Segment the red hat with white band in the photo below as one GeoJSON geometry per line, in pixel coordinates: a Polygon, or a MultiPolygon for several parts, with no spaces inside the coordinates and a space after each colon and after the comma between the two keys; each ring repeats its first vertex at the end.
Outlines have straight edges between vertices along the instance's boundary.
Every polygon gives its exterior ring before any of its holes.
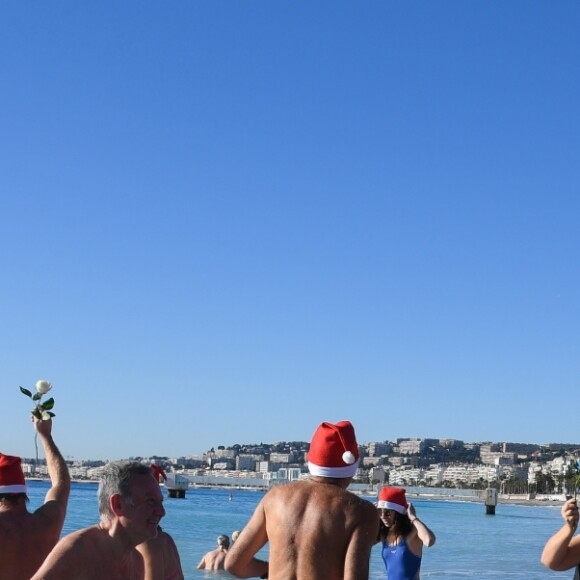
{"type": "Polygon", "coordinates": [[[359,453],[353,425],[348,421],[342,421],[335,424],[324,422],[318,427],[313,436],[308,454],[308,465],[311,475],[333,478],[345,478],[354,476],[358,467],[359,453]]]}
{"type": "Polygon", "coordinates": [[[377,505],[378,509],[386,509],[393,510],[401,514],[407,514],[407,502],[404,488],[392,487],[385,486],[380,490],[379,499],[377,505]]]}
{"type": "Polygon", "coordinates": [[[18,457],[6,455],[0,453],[0,493],[4,494],[17,493],[26,493],[27,489],[23,472],[21,466],[21,459],[18,457]]]}

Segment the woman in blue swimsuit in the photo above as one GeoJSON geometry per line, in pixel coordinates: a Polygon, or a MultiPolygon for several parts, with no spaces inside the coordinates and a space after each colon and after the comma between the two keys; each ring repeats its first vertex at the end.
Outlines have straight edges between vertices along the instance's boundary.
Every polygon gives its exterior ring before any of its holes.
{"type": "Polygon", "coordinates": [[[423,544],[427,547],[434,545],[436,539],[433,533],[417,516],[413,505],[407,503],[404,489],[395,487],[383,487],[380,492],[378,503],[381,525],[379,533],[379,539],[382,543],[382,556],[386,567],[388,580],[418,580],[421,565],[423,544]]]}

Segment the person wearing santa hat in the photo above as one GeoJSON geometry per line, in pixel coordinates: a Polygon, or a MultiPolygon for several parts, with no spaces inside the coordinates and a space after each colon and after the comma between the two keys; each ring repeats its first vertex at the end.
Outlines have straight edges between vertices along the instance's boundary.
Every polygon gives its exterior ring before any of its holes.
{"type": "Polygon", "coordinates": [[[225,570],[241,578],[255,577],[292,578],[312,580],[351,580],[368,578],[370,553],[373,545],[376,541],[379,522],[378,512],[373,504],[346,490],[357,470],[359,455],[354,429],[350,422],[342,421],[335,424],[325,422],[319,426],[313,436],[307,458],[311,478],[273,487],[260,502],[249,522],[226,556],[225,570]],[[255,554],[269,541],[269,563],[256,559],[255,554]]]}
{"type": "Polygon", "coordinates": [[[381,488],[377,504],[381,522],[379,539],[382,543],[382,556],[386,567],[388,580],[418,580],[422,558],[422,552],[423,546],[430,547],[434,544],[436,539],[434,533],[417,517],[415,507],[406,500],[405,489],[398,487],[390,487],[386,486],[381,488]]]}
{"type": "Polygon", "coordinates": [[[52,437],[52,420],[34,420],[35,429],[44,451],[51,486],[46,495],[44,504],[32,513],[27,510],[27,487],[21,465],[21,458],[0,453],[0,538],[0,579],[5,580],[29,580],[59,540],[65,518],[70,489],[70,478],[67,466],[52,437]]]}

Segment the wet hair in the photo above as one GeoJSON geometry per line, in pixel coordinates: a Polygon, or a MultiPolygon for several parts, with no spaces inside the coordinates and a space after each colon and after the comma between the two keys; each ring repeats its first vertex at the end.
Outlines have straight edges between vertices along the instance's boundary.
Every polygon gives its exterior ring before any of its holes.
{"type": "Polygon", "coordinates": [[[220,535],[217,539],[217,541],[218,547],[228,549],[230,545],[230,540],[228,536],[226,535],[220,535]]]}
{"type": "Polygon", "coordinates": [[[23,493],[4,493],[0,494],[0,502],[4,502],[14,506],[18,504],[22,498],[23,498],[26,503],[28,503],[29,499],[26,493],[22,492],[23,493]]]}
{"type": "Polygon", "coordinates": [[[117,461],[108,463],[104,468],[99,482],[98,493],[98,498],[99,514],[107,519],[111,519],[115,516],[110,507],[110,499],[112,495],[119,494],[126,501],[132,501],[130,494],[130,483],[134,475],[152,475],[151,467],[140,463],[132,461],[117,461]]]}

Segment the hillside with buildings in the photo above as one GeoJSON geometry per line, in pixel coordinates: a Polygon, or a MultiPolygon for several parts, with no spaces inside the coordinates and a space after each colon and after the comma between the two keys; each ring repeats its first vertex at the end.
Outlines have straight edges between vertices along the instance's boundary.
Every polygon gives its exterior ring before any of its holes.
{"type": "MultiPolygon", "coordinates": [[[[359,446],[360,462],[354,482],[364,486],[377,484],[472,489],[483,489],[492,486],[507,494],[558,494],[572,492],[579,473],[580,444],[555,444],[545,445],[488,442],[468,443],[454,439],[401,438],[394,441],[371,442],[359,446]]],[[[250,487],[262,487],[307,476],[307,455],[309,443],[302,441],[268,443],[237,444],[230,447],[220,446],[210,449],[204,454],[178,458],[160,457],[134,458],[140,460],[159,464],[169,473],[176,473],[188,478],[192,484],[205,485],[233,483],[250,487]]],[[[105,461],[69,461],[71,476],[77,479],[97,479],[105,461]]],[[[34,466],[34,461],[24,460],[24,469],[30,474],[42,476],[46,469],[43,465],[34,466]]]]}

